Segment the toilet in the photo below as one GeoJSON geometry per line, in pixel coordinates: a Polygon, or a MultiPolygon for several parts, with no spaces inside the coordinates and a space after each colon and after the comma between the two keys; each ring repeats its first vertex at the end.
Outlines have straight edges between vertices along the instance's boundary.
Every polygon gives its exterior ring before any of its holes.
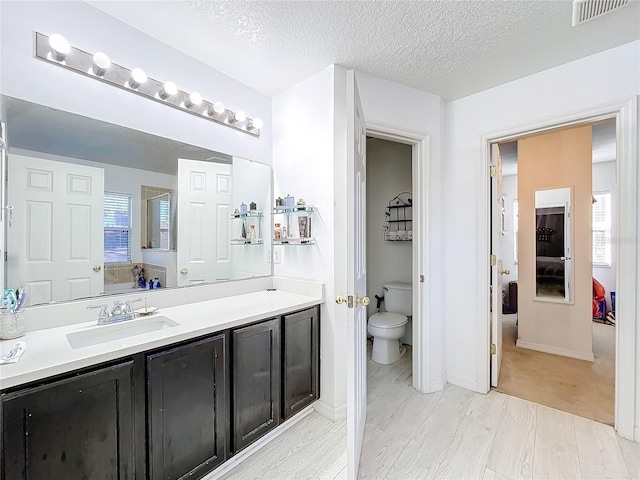
{"type": "Polygon", "coordinates": [[[377,313],[370,317],[368,323],[368,332],[373,338],[372,360],[377,363],[384,364],[390,364],[398,361],[406,349],[400,345],[400,339],[404,337],[408,321],[407,317],[412,315],[412,285],[404,283],[390,283],[384,285],[384,302],[386,311],[377,313]]]}

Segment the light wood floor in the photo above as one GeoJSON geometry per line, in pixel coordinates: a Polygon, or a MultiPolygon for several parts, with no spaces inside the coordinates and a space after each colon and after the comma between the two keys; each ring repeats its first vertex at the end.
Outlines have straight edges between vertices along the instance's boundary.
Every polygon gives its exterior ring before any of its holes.
{"type": "MultiPolygon", "coordinates": [[[[369,362],[367,423],[359,477],[391,480],[442,478],[467,479],[514,479],[519,478],[560,479],[640,479],[640,445],[617,437],[612,427],[493,391],[484,396],[449,384],[442,392],[421,395],[411,387],[410,352],[394,365],[384,366],[369,362]]],[[[268,445],[223,477],[237,479],[343,479],[346,474],[346,430],[344,421],[333,423],[314,412],[279,438],[268,445]]]]}

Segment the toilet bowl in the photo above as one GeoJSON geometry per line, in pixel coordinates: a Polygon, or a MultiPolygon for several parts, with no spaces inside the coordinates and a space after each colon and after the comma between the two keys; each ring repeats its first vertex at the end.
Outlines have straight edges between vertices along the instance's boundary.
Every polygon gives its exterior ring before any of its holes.
{"type": "Polygon", "coordinates": [[[404,336],[406,327],[408,320],[406,316],[397,313],[387,312],[373,314],[369,319],[368,328],[369,333],[374,339],[372,353],[372,360],[377,363],[384,364],[390,364],[396,362],[404,353],[406,349],[400,345],[399,340],[404,336]]]}
{"type": "Polygon", "coordinates": [[[384,302],[386,311],[373,314],[369,319],[367,330],[373,338],[372,360],[377,363],[384,364],[394,363],[403,355],[406,350],[401,344],[400,339],[405,337],[406,327],[412,312],[412,285],[407,283],[386,283],[384,287],[384,302]]]}

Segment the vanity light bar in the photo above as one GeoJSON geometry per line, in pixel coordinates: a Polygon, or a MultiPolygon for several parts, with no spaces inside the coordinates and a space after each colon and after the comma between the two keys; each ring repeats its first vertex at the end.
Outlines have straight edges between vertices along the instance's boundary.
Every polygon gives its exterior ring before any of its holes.
{"type": "Polygon", "coordinates": [[[98,52],[94,55],[72,46],[60,35],[55,34],[49,37],[36,31],[36,57],[40,59],[123,89],[183,111],[251,135],[259,138],[263,122],[259,119],[248,118],[242,110],[236,112],[226,109],[221,102],[210,102],[204,99],[196,92],[186,92],[178,89],[174,83],[169,81],[163,82],[150,78],[139,68],[129,69],[112,62],[106,54],[98,52]]]}

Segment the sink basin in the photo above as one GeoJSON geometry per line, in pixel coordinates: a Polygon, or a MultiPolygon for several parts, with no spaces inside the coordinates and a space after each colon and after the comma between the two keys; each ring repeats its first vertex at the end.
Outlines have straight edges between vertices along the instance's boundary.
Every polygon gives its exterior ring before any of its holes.
{"type": "Polygon", "coordinates": [[[114,324],[94,327],[84,330],[67,334],[66,336],[71,348],[76,349],[83,348],[109,342],[126,339],[134,336],[141,335],[178,326],[178,323],[165,316],[158,315],[154,316],[134,319],[114,324]]]}

